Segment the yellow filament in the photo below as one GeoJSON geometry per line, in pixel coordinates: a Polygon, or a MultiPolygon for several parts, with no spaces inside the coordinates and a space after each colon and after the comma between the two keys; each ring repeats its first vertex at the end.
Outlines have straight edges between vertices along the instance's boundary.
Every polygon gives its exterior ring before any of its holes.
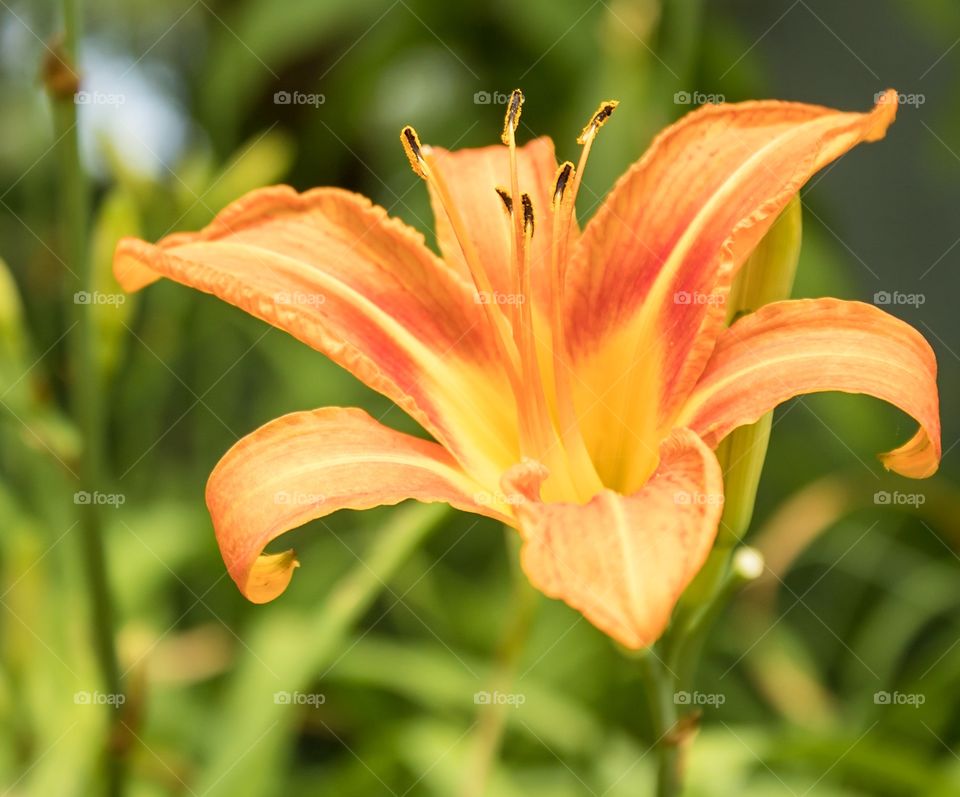
{"type": "Polygon", "coordinates": [[[515,394],[519,389],[519,367],[517,351],[508,330],[508,323],[500,309],[493,300],[493,288],[473,241],[466,233],[466,228],[458,212],[443,178],[431,168],[426,158],[416,131],[409,125],[402,129],[400,137],[405,151],[415,173],[433,186],[461,249],[477,291],[481,295],[485,294],[491,300],[481,303],[501,355],[507,367],[515,394]]]}
{"type": "Polygon", "coordinates": [[[577,138],[577,142],[583,146],[577,166],[573,174],[573,184],[569,191],[568,211],[565,215],[566,221],[564,228],[560,256],[560,262],[565,264],[567,257],[567,249],[570,235],[576,214],[576,202],[579,192],[585,167],[594,141],[599,130],[608,120],[620,102],[614,100],[602,101],[597,110],[592,116],[577,138]]]}
{"type": "MultiPolygon", "coordinates": [[[[528,196],[521,195],[519,188],[516,131],[523,102],[523,93],[518,89],[512,92],[507,107],[501,140],[509,147],[510,179],[510,218],[513,230],[511,242],[511,289],[515,296],[522,299],[514,316],[514,336],[520,355],[520,368],[525,389],[521,412],[526,418],[526,430],[529,437],[523,441],[525,454],[543,461],[557,439],[551,424],[535,349],[533,330],[531,281],[529,273],[529,242],[522,208],[527,207],[532,222],[532,207],[528,196]]],[[[533,223],[527,227],[532,238],[533,223]]]]}
{"type": "Polygon", "coordinates": [[[573,168],[572,162],[562,164],[557,174],[552,220],[550,273],[551,285],[550,310],[553,369],[560,436],[568,456],[579,498],[585,501],[604,488],[584,441],[575,407],[570,376],[572,369],[567,353],[563,314],[565,279],[565,262],[559,258],[560,229],[561,217],[564,206],[564,184],[573,168]]]}

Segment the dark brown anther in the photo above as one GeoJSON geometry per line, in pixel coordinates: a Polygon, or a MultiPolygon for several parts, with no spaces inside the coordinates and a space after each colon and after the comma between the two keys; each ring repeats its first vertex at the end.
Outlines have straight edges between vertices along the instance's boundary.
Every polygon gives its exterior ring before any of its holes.
{"type": "Polygon", "coordinates": [[[574,164],[569,161],[565,161],[558,169],[555,180],[555,186],[553,196],[554,207],[559,208],[565,191],[570,178],[573,174],[574,170],[574,164]]]}
{"type": "Polygon", "coordinates": [[[425,160],[422,153],[422,149],[419,138],[415,130],[408,125],[402,128],[400,135],[400,139],[413,171],[421,178],[427,179],[427,169],[425,160]]]}
{"type": "Polygon", "coordinates": [[[510,144],[510,134],[516,131],[520,116],[524,99],[524,95],[520,89],[515,89],[511,94],[507,104],[503,131],[501,139],[504,144],[510,144]]]}
{"type": "Polygon", "coordinates": [[[511,195],[507,190],[501,187],[496,187],[495,190],[501,200],[502,201],[508,215],[512,215],[513,209],[513,204],[511,195]]]}
{"type": "Polygon", "coordinates": [[[521,197],[521,201],[523,210],[523,216],[524,230],[527,235],[532,237],[534,233],[534,227],[535,223],[532,203],[529,194],[523,193],[521,197]]]}
{"type": "Polygon", "coordinates": [[[588,137],[595,135],[596,131],[609,119],[613,112],[620,103],[616,100],[608,100],[602,102],[588,123],[583,129],[577,140],[577,144],[585,144],[588,137]]]}

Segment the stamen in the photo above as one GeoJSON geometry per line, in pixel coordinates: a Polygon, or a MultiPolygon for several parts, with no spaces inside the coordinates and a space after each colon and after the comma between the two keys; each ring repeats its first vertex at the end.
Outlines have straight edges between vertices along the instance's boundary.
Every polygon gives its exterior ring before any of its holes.
{"type": "MultiPolygon", "coordinates": [[[[511,208],[520,206],[521,201],[518,176],[516,134],[524,100],[522,90],[516,89],[511,93],[507,106],[501,140],[509,147],[511,208]]],[[[522,293],[521,276],[525,247],[523,218],[517,214],[511,214],[513,223],[512,278],[513,289],[517,293],[522,293]]]]}
{"type": "Polygon", "coordinates": [[[572,162],[566,160],[559,168],[555,179],[553,197],[553,204],[555,212],[559,210],[563,200],[563,196],[568,182],[574,170],[574,166],[572,162]]]}
{"type": "MultiPolygon", "coordinates": [[[[478,294],[493,297],[493,288],[473,241],[466,233],[466,229],[441,175],[430,168],[418,135],[412,126],[407,125],[401,130],[400,139],[413,171],[433,187],[461,249],[478,294]]],[[[510,331],[510,323],[504,315],[501,308],[491,301],[482,304],[496,344],[506,366],[519,407],[522,390],[518,352],[510,331]]]]}
{"type": "MultiPolygon", "coordinates": [[[[531,286],[529,262],[529,238],[533,231],[533,207],[529,197],[520,193],[518,171],[516,133],[524,100],[522,90],[515,89],[508,100],[501,140],[509,147],[511,220],[513,227],[511,242],[511,291],[523,300],[512,315],[515,339],[519,353],[521,377],[525,390],[521,408],[523,441],[523,447],[527,455],[543,460],[559,441],[551,422],[535,345],[531,301],[531,286]],[[522,207],[523,213],[511,212],[522,207]]],[[[561,481],[566,474],[557,472],[556,477],[561,481]]]]}
{"type": "Polygon", "coordinates": [[[608,100],[601,103],[579,135],[577,142],[583,145],[579,162],[573,174],[573,184],[569,192],[568,209],[562,234],[560,257],[560,262],[566,262],[567,252],[567,245],[576,214],[576,201],[580,188],[585,167],[594,141],[599,130],[606,122],[620,103],[615,100],[608,100]]]}
{"type": "Polygon", "coordinates": [[[500,187],[496,187],[495,190],[504,205],[507,214],[512,216],[513,206],[512,197],[507,189],[500,187]]]}
{"type": "Polygon", "coordinates": [[[401,130],[400,139],[412,169],[418,176],[425,180],[428,180],[428,168],[422,153],[422,149],[419,138],[415,130],[411,126],[407,125],[401,130]]]}
{"type": "Polygon", "coordinates": [[[605,124],[619,104],[618,100],[608,100],[601,103],[589,122],[583,129],[577,139],[577,143],[582,145],[587,144],[589,138],[595,136],[597,131],[605,124]]]}
{"type": "Polygon", "coordinates": [[[523,212],[523,223],[525,235],[532,239],[534,232],[535,221],[532,203],[529,194],[523,193],[521,197],[523,212]]]}
{"type": "Polygon", "coordinates": [[[576,212],[576,201],[586,163],[597,132],[611,116],[619,102],[613,100],[602,102],[576,140],[583,146],[578,166],[574,169],[573,164],[567,161],[559,167],[555,180],[553,203],[554,210],[551,249],[551,331],[554,359],[554,374],[560,432],[581,497],[585,499],[602,488],[602,483],[584,440],[574,404],[570,377],[571,367],[568,361],[563,314],[568,246],[576,212]],[[571,176],[574,181],[568,192],[568,186],[571,176]]]}
{"type": "Polygon", "coordinates": [[[501,137],[501,141],[506,145],[510,144],[509,137],[514,134],[517,128],[524,100],[524,96],[521,90],[515,89],[511,94],[508,102],[506,111],[503,131],[501,137]]]}

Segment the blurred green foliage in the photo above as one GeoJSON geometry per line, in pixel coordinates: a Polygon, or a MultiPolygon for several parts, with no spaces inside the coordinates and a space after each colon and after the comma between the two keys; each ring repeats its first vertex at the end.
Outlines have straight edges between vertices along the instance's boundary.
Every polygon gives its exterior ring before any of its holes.
{"type": "MultiPolygon", "coordinates": [[[[81,108],[82,138],[97,193],[90,246],[99,291],[114,295],[109,255],[119,237],[197,228],[246,189],[283,180],[301,188],[330,183],[362,192],[427,232],[430,206],[396,143],[399,126],[413,121],[426,141],[449,147],[488,144],[498,136],[502,107],[483,99],[524,87],[524,136],[553,134],[561,157],[571,157],[582,121],[604,97],[623,101],[593,154],[580,211],[585,216],[661,127],[688,110],[684,95],[717,94],[731,100],[770,96],[862,109],[888,84],[926,100],[905,108],[887,140],[853,153],[805,189],[804,241],[795,295],[870,299],[879,290],[922,293],[924,305],[891,308],[925,333],[939,353],[946,456],[941,475],[916,485],[884,474],[871,455],[907,438],[912,424],[894,410],[856,396],[819,396],[792,402],[777,412],[751,539],[767,553],[772,571],[729,609],[708,645],[700,691],[711,696],[691,760],[690,796],[801,794],[947,797],[960,793],[958,507],[956,462],[959,330],[955,207],[960,199],[959,8],[950,0],[775,0],[631,0],[444,3],[437,0],[86,0],[83,87],[104,97],[81,108]],[[323,95],[311,105],[276,103],[277,91],[323,95]],[[883,503],[880,494],[922,496],[911,504],[883,503]]],[[[416,428],[403,414],[310,350],[211,298],[162,283],[122,303],[95,306],[100,356],[95,374],[71,373],[66,355],[72,312],[55,198],[60,188],[49,107],[36,75],[61,22],[50,0],[4,0],[0,9],[0,258],[0,698],[0,794],[93,795],[105,749],[120,750],[129,762],[131,795],[458,795],[478,753],[478,723],[489,722],[474,696],[494,685],[525,700],[502,711],[505,740],[487,794],[649,795],[652,759],[642,690],[633,667],[597,632],[561,604],[524,596],[512,564],[515,552],[494,524],[432,507],[341,514],[290,535],[304,565],[281,601],[259,608],[245,603],[224,572],[203,503],[203,484],[215,461],[237,438],[283,412],[326,405],[359,405],[398,428],[416,428]],[[98,378],[106,388],[110,482],[83,487],[124,498],[106,510],[108,553],[127,691],[121,736],[105,740],[109,705],[91,705],[99,688],[88,635],[85,588],[73,544],[76,461],[82,442],[64,410],[73,384],[98,378]],[[529,639],[506,653],[502,641],[524,601],[532,601],[529,639]],[[323,695],[323,703],[276,702],[276,694],[323,695]]]]}

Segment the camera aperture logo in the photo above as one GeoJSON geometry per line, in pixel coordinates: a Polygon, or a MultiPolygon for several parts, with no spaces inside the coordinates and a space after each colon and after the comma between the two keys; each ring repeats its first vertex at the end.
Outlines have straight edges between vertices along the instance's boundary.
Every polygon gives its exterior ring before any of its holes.
{"type": "Polygon", "coordinates": [[[499,91],[491,91],[480,90],[475,93],[473,97],[474,103],[478,105],[504,105],[509,101],[510,94],[499,91]]]}
{"type": "Polygon", "coordinates": [[[325,494],[304,492],[278,491],[274,496],[274,503],[278,505],[295,506],[310,506],[322,504],[327,500],[325,494]]]}
{"type": "Polygon", "coordinates": [[[879,306],[902,306],[900,305],[919,307],[926,303],[926,294],[916,293],[906,293],[899,291],[879,291],[874,294],[873,303],[879,306]]]}
{"type": "Polygon", "coordinates": [[[91,292],[85,291],[80,291],[75,293],[73,298],[74,304],[81,305],[102,305],[118,307],[126,303],[127,297],[121,293],[107,293],[96,291],[91,292]]]}
{"type": "Polygon", "coordinates": [[[696,291],[676,291],[673,296],[674,303],[680,305],[724,305],[726,301],[726,294],[719,294],[707,293],[696,291]]]}
{"type": "Polygon", "coordinates": [[[718,707],[726,703],[726,696],[721,693],[704,693],[697,691],[692,692],[684,691],[679,691],[674,694],[674,703],[678,705],[718,707]]]}
{"type": "Polygon", "coordinates": [[[926,702],[926,696],[921,693],[910,693],[879,691],[874,694],[874,703],[877,705],[908,705],[917,708],[926,702]]]}
{"type": "Polygon", "coordinates": [[[321,93],[308,93],[297,90],[291,91],[282,90],[275,92],[273,99],[275,105],[284,105],[307,106],[317,108],[325,103],[325,95],[321,93]]]}
{"type": "Polygon", "coordinates": [[[721,104],[726,101],[725,95],[718,93],[706,93],[699,91],[679,91],[674,94],[674,103],[678,105],[694,105],[721,104]]]}
{"type": "Polygon", "coordinates": [[[905,493],[898,491],[879,491],[874,494],[874,504],[884,506],[909,506],[918,507],[923,505],[927,499],[924,493],[905,493]]]}
{"type": "Polygon", "coordinates": [[[74,103],[77,105],[92,105],[109,106],[118,108],[124,105],[126,101],[126,95],[119,93],[110,93],[95,91],[81,90],[74,93],[74,103]]]}
{"type": "Polygon", "coordinates": [[[518,506],[524,503],[526,499],[521,493],[509,493],[481,491],[474,494],[473,498],[478,505],[485,506],[494,506],[500,504],[505,504],[511,506],[518,506]]]}
{"type": "Polygon", "coordinates": [[[515,293],[507,293],[496,291],[477,291],[474,295],[474,300],[476,304],[508,305],[521,305],[525,303],[526,299],[525,294],[515,293]]]}
{"type": "Polygon", "coordinates": [[[75,505],[88,505],[109,506],[114,508],[118,508],[124,504],[126,500],[126,496],[122,493],[104,493],[97,491],[90,492],[86,491],[78,491],[74,493],[73,501],[75,505]]]}
{"type": "Polygon", "coordinates": [[[323,293],[298,292],[278,292],[274,294],[274,299],[277,305],[305,306],[319,306],[326,303],[326,297],[323,293]]]}
{"type": "Polygon", "coordinates": [[[895,104],[911,106],[918,108],[926,103],[926,95],[921,93],[906,93],[900,92],[896,93],[895,97],[888,100],[886,92],[877,92],[874,96],[874,104],[884,104],[896,102],[895,104]]]}
{"type": "Polygon", "coordinates": [[[321,693],[305,693],[297,691],[292,692],[286,691],[279,691],[274,693],[274,703],[280,705],[304,705],[316,708],[326,703],[326,696],[321,693]]]}
{"type": "Polygon", "coordinates": [[[516,707],[522,706],[526,701],[526,695],[519,693],[504,693],[497,691],[482,691],[474,694],[474,703],[478,705],[506,705],[516,707]]]}
{"type": "Polygon", "coordinates": [[[118,708],[126,702],[126,695],[122,693],[104,693],[97,691],[79,691],[74,693],[73,700],[76,705],[90,705],[99,706],[106,705],[118,708]]]}
{"type": "Polygon", "coordinates": [[[676,491],[673,496],[675,505],[694,505],[699,506],[724,504],[724,495],[721,493],[703,493],[687,491],[676,491]]]}

